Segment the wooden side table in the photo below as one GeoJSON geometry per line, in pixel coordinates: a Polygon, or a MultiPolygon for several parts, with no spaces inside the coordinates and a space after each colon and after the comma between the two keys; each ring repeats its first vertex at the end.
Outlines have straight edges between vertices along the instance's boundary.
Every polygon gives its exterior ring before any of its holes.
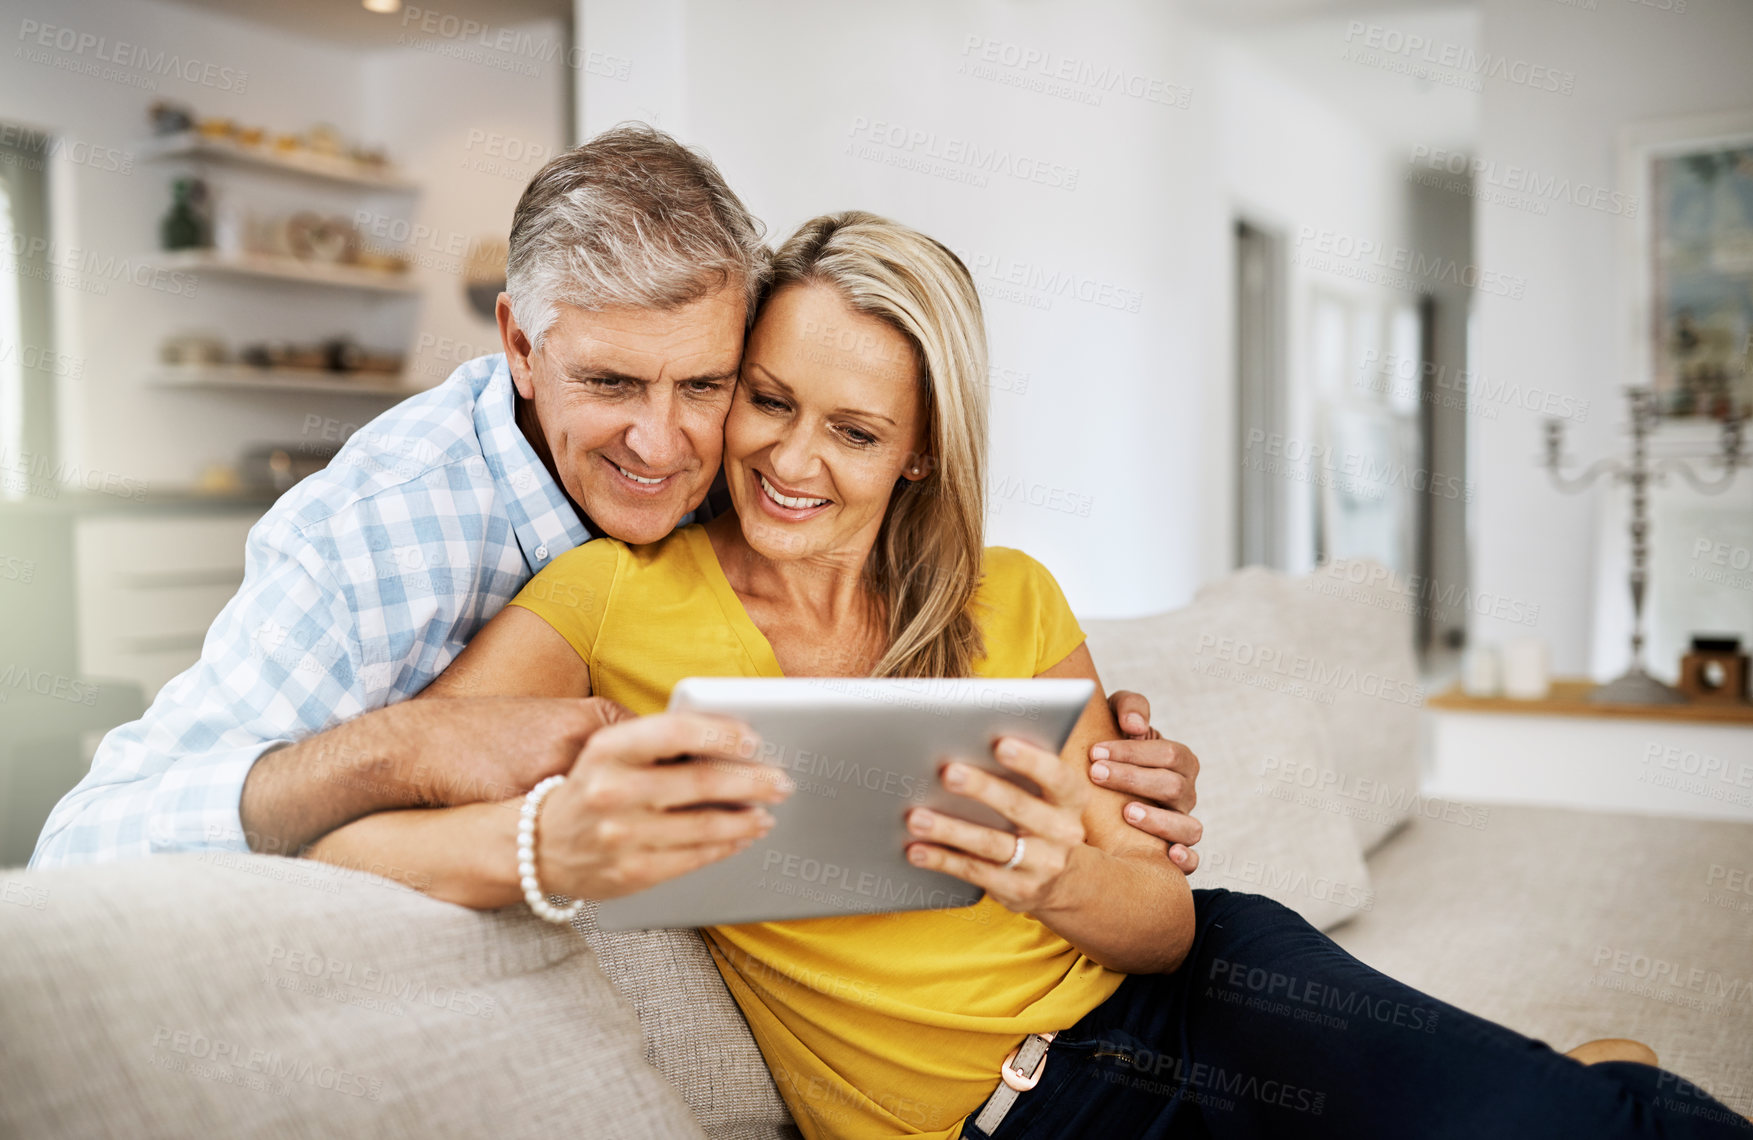
{"type": "Polygon", "coordinates": [[[1469,697],[1455,687],[1431,698],[1427,705],[1425,794],[1463,801],[1525,804],[1753,822],[1753,704],[1640,706],[1591,704],[1585,697],[1593,682],[1577,679],[1556,681],[1548,698],[1538,701],[1469,697]]]}

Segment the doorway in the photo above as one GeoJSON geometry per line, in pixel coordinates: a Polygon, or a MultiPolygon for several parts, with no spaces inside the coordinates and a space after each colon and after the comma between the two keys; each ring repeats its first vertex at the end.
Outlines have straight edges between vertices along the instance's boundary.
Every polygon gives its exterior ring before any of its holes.
{"type": "Polygon", "coordinates": [[[1283,236],[1241,219],[1235,225],[1236,337],[1236,433],[1234,454],[1239,458],[1235,560],[1237,566],[1259,565],[1281,570],[1289,569],[1284,482],[1267,464],[1255,461],[1262,453],[1259,442],[1282,434],[1287,418],[1285,373],[1285,269],[1283,236]]]}

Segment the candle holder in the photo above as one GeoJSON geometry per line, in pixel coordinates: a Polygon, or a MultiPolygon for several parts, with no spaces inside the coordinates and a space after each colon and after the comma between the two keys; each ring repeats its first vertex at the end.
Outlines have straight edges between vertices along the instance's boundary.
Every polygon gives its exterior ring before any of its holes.
{"type": "Polygon", "coordinates": [[[1650,459],[1649,440],[1662,415],[1656,394],[1649,387],[1626,387],[1629,410],[1630,456],[1626,459],[1599,459],[1574,477],[1566,477],[1563,450],[1564,425],[1558,419],[1548,419],[1544,426],[1545,452],[1542,464],[1556,487],[1564,493],[1579,493],[1604,477],[1630,485],[1631,495],[1629,586],[1633,609],[1629,667],[1623,675],[1590,691],[1587,700],[1597,703],[1662,705],[1687,702],[1686,695],[1650,676],[1644,666],[1644,602],[1647,585],[1649,540],[1648,491],[1652,482],[1661,482],[1670,471],[1679,474],[1700,493],[1718,494],[1731,485],[1740,467],[1748,465],[1751,457],[1741,454],[1747,410],[1738,408],[1721,420],[1722,434],[1716,452],[1650,459]],[[1706,479],[1693,465],[1714,467],[1717,473],[1706,479]]]}

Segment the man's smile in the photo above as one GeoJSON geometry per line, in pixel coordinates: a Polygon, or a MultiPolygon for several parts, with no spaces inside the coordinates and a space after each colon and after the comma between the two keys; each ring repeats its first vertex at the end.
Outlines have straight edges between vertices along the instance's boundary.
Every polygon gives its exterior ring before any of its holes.
{"type": "Polygon", "coordinates": [[[666,489],[680,472],[672,472],[664,474],[641,473],[623,466],[603,455],[603,462],[616,473],[622,487],[634,493],[643,494],[654,494],[666,489]]]}

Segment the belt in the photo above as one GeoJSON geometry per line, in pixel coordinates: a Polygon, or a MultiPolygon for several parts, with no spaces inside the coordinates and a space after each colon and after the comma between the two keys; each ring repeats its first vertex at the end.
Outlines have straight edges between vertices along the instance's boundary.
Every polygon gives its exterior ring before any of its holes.
{"type": "Polygon", "coordinates": [[[1021,1045],[1011,1050],[1002,1063],[1000,1073],[1002,1082],[981,1109],[974,1122],[981,1130],[989,1135],[1001,1124],[1020,1094],[1035,1088],[1044,1072],[1047,1049],[1057,1033],[1050,1032],[1042,1034],[1030,1034],[1021,1045]]]}

